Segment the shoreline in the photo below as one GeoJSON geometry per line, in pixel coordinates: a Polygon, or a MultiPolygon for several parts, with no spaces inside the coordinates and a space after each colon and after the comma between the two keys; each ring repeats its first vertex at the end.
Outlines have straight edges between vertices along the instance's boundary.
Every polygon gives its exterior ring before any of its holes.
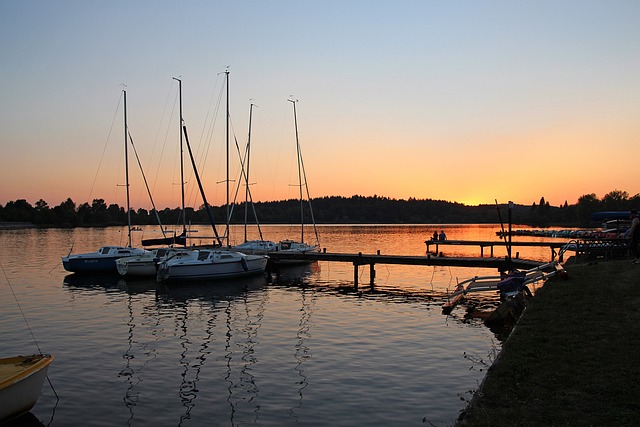
{"type": "Polygon", "coordinates": [[[627,259],[580,264],[568,262],[565,266],[568,276],[567,280],[552,278],[537,292],[500,351],[466,409],[460,415],[455,426],[619,425],[635,425],[640,411],[640,402],[636,398],[640,390],[640,369],[635,356],[640,350],[640,267],[627,259]]]}
{"type": "Polygon", "coordinates": [[[33,223],[27,222],[0,222],[0,230],[12,230],[19,229],[36,228],[36,227],[33,223]]]}

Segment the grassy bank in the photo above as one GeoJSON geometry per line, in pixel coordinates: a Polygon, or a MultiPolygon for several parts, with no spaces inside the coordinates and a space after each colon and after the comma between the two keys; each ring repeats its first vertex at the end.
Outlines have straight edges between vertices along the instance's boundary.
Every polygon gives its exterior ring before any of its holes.
{"type": "Polygon", "coordinates": [[[556,278],[539,290],[506,343],[497,361],[489,370],[485,381],[459,424],[465,426],[640,426],[640,266],[626,261],[610,261],[589,265],[571,265],[566,267],[569,274],[566,281],[556,278]]]}

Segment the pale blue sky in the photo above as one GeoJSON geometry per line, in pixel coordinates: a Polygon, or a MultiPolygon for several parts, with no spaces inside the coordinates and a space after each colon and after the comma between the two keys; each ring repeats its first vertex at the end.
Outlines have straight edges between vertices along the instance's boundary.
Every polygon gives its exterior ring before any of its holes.
{"type": "MultiPolygon", "coordinates": [[[[99,197],[122,204],[122,200],[113,200],[117,178],[94,177],[114,118],[113,158],[104,157],[101,173],[122,172],[116,160],[121,148],[120,117],[116,112],[122,82],[127,84],[130,127],[148,174],[168,177],[156,183],[161,205],[177,206],[175,184],[176,135],[166,131],[175,100],[174,75],[183,78],[185,117],[193,144],[204,147],[205,121],[226,65],[231,72],[231,116],[239,141],[245,143],[250,98],[258,105],[254,118],[253,193],[262,201],[296,196],[292,186],[291,94],[298,100],[300,137],[312,196],[374,194],[397,198],[430,198],[471,203],[492,203],[495,198],[529,204],[543,197],[554,204],[575,203],[580,195],[595,192],[599,198],[614,188],[638,194],[637,162],[640,156],[638,109],[640,100],[640,2],[636,1],[441,1],[226,1],[5,1],[0,3],[0,90],[0,150],[1,204],[20,198],[57,205],[68,196],[78,203],[99,197]],[[163,166],[153,163],[166,139],[163,166]]],[[[203,175],[214,204],[221,202],[221,140],[214,139],[203,175]]]]}

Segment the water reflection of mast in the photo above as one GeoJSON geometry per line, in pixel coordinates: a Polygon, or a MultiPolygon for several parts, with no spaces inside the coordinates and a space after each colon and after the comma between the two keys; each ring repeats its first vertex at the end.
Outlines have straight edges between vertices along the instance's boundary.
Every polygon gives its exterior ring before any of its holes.
{"type": "MultiPolygon", "coordinates": [[[[252,321],[249,307],[248,294],[245,294],[244,303],[245,301],[245,310],[247,325],[245,328],[247,337],[247,345],[242,355],[243,366],[241,370],[241,378],[247,378],[247,392],[250,396],[246,403],[252,404],[259,394],[259,390],[254,377],[251,373],[251,367],[258,362],[256,361],[254,347],[257,343],[256,338],[258,334],[258,329],[260,328],[264,314],[265,303],[264,299],[260,300],[258,313],[255,322],[252,321]]],[[[254,423],[258,423],[260,405],[256,402],[254,411],[255,415],[254,423]]]]}
{"type": "Polygon", "coordinates": [[[299,421],[295,411],[303,405],[303,391],[308,385],[307,377],[304,372],[303,365],[308,359],[312,357],[310,350],[305,341],[311,338],[310,329],[310,324],[312,307],[315,303],[315,292],[311,291],[311,296],[310,301],[307,301],[307,293],[309,292],[304,286],[301,290],[301,297],[302,307],[300,311],[301,315],[299,325],[299,329],[296,336],[297,341],[296,343],[294,356],[297,362],[295,369],[302,380],[299,381],[300,387],[298,390],[299,398],[299,402],[297,406],[290,409],[291,416],[297,421],[299,421]]]}
{"type": "MultiPolygon", "coordinates": [[[[135,359],[140,359],[135,356],[134,344],[140,344],[134,338],[134,331],[136,327],[132,298],[132,294],[129,292],[127,303],[129,314],[129,318],[127,324],[129,326],[128,343],[129,345],[122,357],[125,359],[125,368],[117,375],[126,378],[128,385],[123,401],[129,411],[130,415],[126,425],[132,425],[134,417],[134,408],[138,402],[139,393],[134,389],[138,384],[142,382],[142,376],[143,368],[149,363],[150,359],[155,358],[155,349],[147,350],[147,343],[141,344],[142,351],[147,357],[142,365],[137,368],[133,368],[132,364],[135,359]]],[[[157,327],[159,323],[156,316],[145,316],[149,319],[156,319],[153,326],[157,327]]]]}
{"type": "Polygon", "coordinates": [[[232,398],[233,396],[233,392],[234,384],[231,378],[232,374],[232,369],[231,364],[233,352],[231,345],[232,332],[231,323],[231,303],[229,300],[225,309],[227,329],[225,347],[225,358],[227,362],[227,374],[225,379],[229,384],[227,401],[230,406],[230,421],[232,426],[236,425],[234,421],[236,409],[232,398]]]}
{"type": "Polygon", "coordinates": [[[245,424],[250,422],[243,420],[236,420],[237,415],[241,413],[238,404],[243,402],[253,406],[254,417],[253,423],[258,424],[260,405],[255,401],[260,393],[254,377],[251,373],[251,369],[258,361],[255,356],[254,348],[257,343],[258,330],[261,326],[265,308],[265,301],[261,300],[258,306],[258,313],[253,321],[250,311],[250,306],[248,297],[249,293],[245,293],[243,300],[244,304],[245,323],[234,328],[233,320],[240,319],[239,314],[231,310],[238,305],[232,306],[231,300],[225,310],[227,318],[227,327],[225,351],[225,358],[227,362],[227,374],[225,379],[228,383],[228,394],[227,401],[230,406],[230,425],[245,424]],[[242,353],[239,364],[240,368],[237,380],[233,379],[234,357],[234,347],[242,347],[242,353]],[[244,332],[242,335],[238,331],[244,332]]]}
{"type": "Polygon", "coordinates": [[[205,362],[210,351],[208,350],[213,339],[213,330],[215,326],[216,315],[214,310],[212,316],[208,318],[203,340],[198,351],[199,355],[193,363],[189,362],[188,357],[189,348],[188,346],[191,342],[189,339],[189,332],[187,324],[188,316],[190,308],[188,299],[183,306],[184,307],[181,325],[176,326],[181,332],[180,338],[183,349],[181,353],[180,363],[184,368],[181,374],[182,378],[179,394],[183,405],[186,409],[184,414],[180,418],[179,427],[186,420],[190,420],[190,412],[196,404],[192,402],[197,396],[198,391],[197,386],[201,370],[205,362]],[[193,369],[193,378],[189,380],[189,374],[191,369],[193,369]]]}

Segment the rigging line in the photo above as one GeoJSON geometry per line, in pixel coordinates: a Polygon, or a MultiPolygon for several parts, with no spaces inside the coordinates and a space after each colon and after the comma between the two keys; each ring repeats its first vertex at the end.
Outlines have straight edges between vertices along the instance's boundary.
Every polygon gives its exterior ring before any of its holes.
{"type": "MultiPolygon", "coordinates": [[[[216,74],[216,78],[211,95],[204,123],[200,137],[200,141],[209,141],[211,140],[210,136],[205,138],[205,132],[207,128],[207,124],[211,115],[211,111],[214,100],[215,94],[217,93],[216,90],[220,81],[221,73],[216,74]]],[[[211,120],[213,124],[217,119],[218,114],[220,105],[220,99],[219,98],[215,108],[211,120]]],[[[222,97],[222,89],[219,96],[222,97]]]]}
{"type": "Polygon", "coordinates": [[[102,164],[108,143],[110,139],[110,136],[113,130],[114,125],[123,97],[123,92],[121,91],[116,109],[112,121],[103,149],[98,166],[96,173],[93,180],[87,200],[91,200],[96,181],[102,164]]]}
{"type": "MultiPolygon", "coordinates": [[[[236,135],[234,134],[234,139],[235,145],[240,161],[241,168],[240,175],[236,181],[237,183],[234,194],[232,204],[231,202],[231,207],[228,220],[231,221],[235,207],[237,203],[237,199],[239,192],[240,187],[242,183],[243,177],[246,182],[246,177],[245,170],[244,166],[245,162],[242,157],[243,157],[241,153],[236,135]]],[[[245,156],[246,159],[246,153],[245,156]]]]}
{"type": "MultiPolygon", "coordinates": [[[[240,161],[241,167],[244,167],[244,165],[240,151],[236,133],[231,119],[231,115],[229,115],[230,133],[233,137],[240,161]]],[[[219,184],[220,183],[226,183],[228,178],[226,176],[225,179],[216,182],[219,184]]],[[[243,171],[238,174],[240,175],[239,180],[241,180],[243,171]]],[[[236,182],[236,180],[233,180],[229,179],[229,182],[236,182]]]]}
{"type": "MultiPolygon", "coordinates": [[[[218,74],[212,91],[205,121],[203,125],[200,140],[196,154],[196,158],[200,159],[198,162],[198,166],[200,170],[205,170],[205,168],[212,143],[214,133],[220,109],[221,100],[224,93],[223,86],[219,84],[221,74],[218,74]],[[211,107],[214,103],[216,93],[218,95],[212,115],[211,111],[211,107]],[[218,89],[219,85],[220,87],[219,92],[218,89]]],[[[197,197],[197,188],[192,184],[189,191],[189,199],[195,201],[197,197]]],[[[190,171],[190,179],[193,175],[195,171],[190,171]]]]}
{"type": "MultiPolygon", "coordinates": [[[[175,175],[177,170],[179,171],[179,165],[177,166],[175,164],[179,162],[180,156],[180,151],[181,147],[177,143],[173,151],[174,154],[173,159],[173,168],[172,185],[181,185],[185,184],[179,181],[183,180],[181,179],[176,183],[176,179],[175,175]]],[[[180,92],[176,91],[174,99],[170,118],[167,125],[167,130],[165,138],[168,140],[169,133],[171,128],[171,119],[173,118],[178,101],[180,92]]],[[[156,171],[156,177],[154,183],[154,189],[155,187],[155,181],[157,181],[158,175],[160,172],[160,166],[156,171]]],[[[178,137],[179,138],[182,133],[181,128],[178,137]]],[[[178,224],[180,223],[180,218],[177,218],[178,224]]]]}
{"type": "Polygon", "coordinates": [[[187,130],[186,126],[183,126],[183,130],[185,138],[186,145],[188,149],[189,154],[193,166],[194,172],[203,201],[206,210],[214,233],[216,239],[221,247],[222,246],[222,242],[219,236],[213,220],[213,216],[209,205],[207,201],[205,193],[203,189],[201,181],[197,172],[195,162],[189,142],[187,134],[187,130]]]}
{"type": "Polygon", "coordinates": [[[309,190],[304,163],[302,158],[302,154],[300,152],[300,160],[302,167],[302,171],[304,179],[304,184],[306,191],[309,208],[311,219],[312,222],[317,244],[319,244],[319,237],[316,225],[312,207],[312,203],[309,190]]]}
{"type": "Polygon", "coordinates": [[[62,264],[61,260],[60,262],[59,262],[47,273],[50,274],[62,264]]]}
{"type": "MultiPolygon", "coordinates": [[[[313,212],[312,205],[308,183],[302,153],[299,147],[299,141],[298,143],[298,150],[299,160],[302,167],[302,175],[304,179],[304,184],[307,196],[308,203],[310,214],[311,219],[313,226],[314,232],[316,237],[316,241],[319,246],[319,237],[317,229],[313,212]]],[[[296,141],[298,141],[298,136],[296,136],[296,141]]],[[[297,133],[297,127],[296,130],[297,133]]]]}
{"type": "MultiPolygon", "coordinates": [[[[210,140],[203,144],[201,139],[201,141],[198,145],[195,156],[195,159],[200,159],[194,164],[194,168],[198,168],[201,172],[206,170],[205,166],[207,161],[209,151],[208,146],[210,146],[210,140]]],[[[188,193],[187,200],[190,200],[192,204],[196,204],[197,197],[198,193],[198,187],[192,184],[188,186],[188,193]]],[[[189,177],[188,182],[193,182],[193,177],[199,173],[192,168],[189,172],[189,177]]],[[[186,124],[186,120],[184,120],[185,126],[186,124]]]]}
{"type": "Polygon", "coordinates": [[[166,238],[165,232],[153,199],[151,192],[149,188],[147,180],[135,146],[130,132],[127,131],[130,142],[132,147],[144,181],[146,189],[148,194],[159,225],[162,233],[164,238],[166,238]]]}
{"type": "MultiPolygon", "coordinates": [[[[36,339],[32,329],[21,306],[19,302],[6,272],[3,265],[0,262],[0,268],[2,271],[5,278],[6,282],[10,289],[14,299],[25,322],[39,353],[42,354],[42,351],[36,339]]],[[[47,380],[57,400],[56,402],[56,406],[59,401],[59,397],[48,375],[46,375],[47,380]]]]}
{"type": "Polygon", "coordinates": [[[248,181],[246,172],[245,165],[248,161],[248,150],[245,150],[244,157],[242,154],[235,133],[234,134],[234,139],[237,152],[239,157],[240,165],[240,175],[237,180],[237,184],[233,200],[233,202],[229,216],[230,221],[233,214],[234,207],[235,208],[240,187],[244,178],[246,185],[246,190],[248,194],[249,200],[244,203],[251,203],[256,223],[260,237],[260,240],[263,240],[263,237],[260,226],[252,196],[248,181]]]}
{"type": "Polygon", "coordinates": [[[55,409],[56,409],[60,399],[48,375],[48,373],[45,377],[53,392],[56,398],[56,404],[54,405],[53,412],[51,416],[51,418],[47,426],[53,421],[53,418],[55,413],[55,409]]]}
{"type": "Polygon", "coordinates": [[[236,137],[234,133],[234,139],[240,162],[241,169],[240,170],[241,175],[238,179],[238,185],[236,188],[236,194],[234,197],[234,206],[243,177],[246,185],[246,191],[249,199],[244,202],[247,203],[251,203],[252,208],[256,224],[258,229],[260,240],[264,240],[257,214],[253,200],[252,195],[250,188],[250,184],[248,180],[247,170],[249,166],[248,162],[250,161],[249,156],[249,143],[250,143],[249,139],[245,148],[245,152],[244,156],[241,154],[239,145],[236,137]],[[245,170],[245,165],[248,167],[245,170]]]}
{"type": "MultiPolygon", "coordinates": [[[[280,197],[275,196],[280,167],[279,168],[282,151],[282,148],[284,140],[285,127],[288,115],[285,111],[289,112],[288,108],[283,106],[281,115],[282,119],[280,137],[276,152],[275,160],[273,160],[269,163],[275,164],[275,167],[271,168],[270,169],[272,173],[271,178],[272,185],[271,186],[271,195],[273,200],[278,200],[280,197]]],[[[268,151],[271,153],[271,150],[268,151]]]]}
{"type": "MultiPolygon", "coordinates": [[[[207,146],[207,152],[210,148],[212,143],[213,137],[221,108],[222,98],[224,94],[222,85],[218,94],[218,97],[213,117],[211,120],[209,127],[208,132],[206,139],[206,144],[202,144],[207,146]]],[[[221,155],[217,157],[222,160],[223,156],[221,155]]],[[[218,172],[220,169],[220,162],[218,165],[218,172]]]]}
{"type": "Polygon", "coordinates": [[[432,275],[429,283],[430,283],[432,290],[432,292],[434,287],[433,283],[433,279],[435,274],[435,266],[433,266],[432,275]]]}
{"type": "MultiPolygon", "coordinates": [[[[170,127],[170,123],[175,111],[176,101],[174,101],[169,118],[167,121],[167,127],[165,132],[164,139],[162,147],[158,161],[158,165],[154,179],[152,189],[154,192],[160,170],[162,160],[168,139],[169,130],[171,126],[170,127]]],[[[153,155],[160,133],[164,119],[165,114],[170,97],[172,88],[174,84],[174,80],[172,78],[170,85],[164,105],[161,119],[153,146],[152,157],[149,164],[153,164],[153,155]]],[[[178,95],[176,91],[176,100],[178,95]]]]}
{"type": "MultiPolygon", "coordinates": [[[[164,153],[165,148],[167,144],[171,127],[171,121],[174,116],[177,103],[178,99],[178,92],[177,90],[174,99],[170,116],[167,122],[167,126],[165,134],[165,139],[163,145],[162,153],[164,153]]],[[[156,174],[154,180],[153,187],[151,188],[155,189],[161,168],[161,158],[158,163],[158,166],[156,170],[156,174]]],[[[174,175],[172,178],[173,183],[175,177],[176,165],[175,167],[176,160],[174,156],[174,165],[173,169],[174,175]]],[[[176,151],[179,154],[179,145],[176,151]]]]}
{"type": "Polygon", "coordinates": [[[1,263],[0,268],[2,271],[5,278],[7,284],[10,290],[22,316],[25,322],[35,344],[37,348],[39,353],[42,354],[42,352],[29,323],[23,310],[18,300],[12,285],[5,270],[3,265],[1,263]]]}

